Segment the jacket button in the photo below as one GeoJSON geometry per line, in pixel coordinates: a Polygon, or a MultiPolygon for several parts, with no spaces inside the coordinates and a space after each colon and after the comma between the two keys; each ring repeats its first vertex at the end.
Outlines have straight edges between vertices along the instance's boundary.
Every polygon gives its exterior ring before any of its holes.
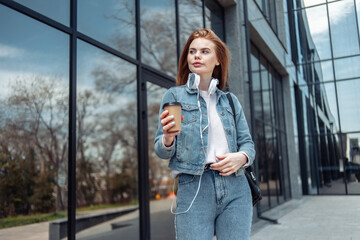
{"type": "Polygon", "coordinates": [[[201,172],[203,170],[201,169],[197,169],[198,172],[201,172]]]}
{"type": "Polygon", "coordinates": [[[224,112],[221,112],[221,115],[224,116],[224,112]]]}
{"type": "Polygon", "coordinates": [[[228,130],[228,134],[230,135],[231,134],[231,130],[228,130]]]}

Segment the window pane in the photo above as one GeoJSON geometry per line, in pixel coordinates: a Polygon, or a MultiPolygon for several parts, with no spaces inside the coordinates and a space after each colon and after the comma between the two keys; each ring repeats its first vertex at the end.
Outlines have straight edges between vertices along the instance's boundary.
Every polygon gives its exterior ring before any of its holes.
{"type": "Polygon", "coordinates": [[[304,6],[307,7],[316,5],[325,3],[327,1],[325,0],[304,0],[304,6]]]}
{"type": "Polygon", "coordinates": [[[252,72],[253,93],[254,103],[254,110],[255,118],[262,119],[262,108],[261,89],[261,83],[259,65],[259,55],[257,50],[253,47],[252,48],[251,62],[252,72]]]}
{"type": "Polygon", "coordinates": [[[325,114],[328,118],[330,122],[333,122],[333,132],[337,132],[339,130],[338,113],[336,100],[335,87],[334,83],[328,83],[321,85],[321,91],[323,92],[324,110],[325,114]]]}
{"type": "Polygon", "coordinates": [[[326,5],[322,5],[316,7],[306,8],[306,15],[312,39],[313,39],[316,49],[319,55],[320,59],[326,59],[331,58],[330,42],[329,37],[329,31],[327,14],[326,5]]]}
{"type": "Polygon", "coordinates": [[[171,76],[175,77],[177,72],[177,62],[176,39],[175,14],[175,1],[159,0],[140,0],[141,14],[141,47],[142,61],[147,64],[171,76]]]}
{"type": "Polygon", "coordinates": [[[319,123],[322,130],[322,134],[318,136],[319,144],[320,142],[319,149],[318,168],[320,169],[318,178],[320,179],[319,186],[319,194],[345,194],[345,189],[343,173],[342,166],[342,161],[337,148],[339,145],[334,135],[329,134],[329,128],[320,121],[319,123]]]}
{"type": "Polygon", "coordinates": [[[30,0],[32,1],[24,0],[14,0],[17,2],[33,10],[38,12],[63,24],[69,26],[70,18],[70,1],[68,0],[63,1],[53,0],[30,0]]]}
{"type": "Polygon", "coordinates": [[[162,97],[167,89],[158,86],[147,82],[148,125],[149,149],[149,168],[150,196],[150,201],[151,239],[175,239],[174,216],[170,211],[172,201],[175,196],[173,192],[173,186],[174,180],[171,176],[171,170],[168,166],[168,161],[158,158],[154,150],[154,140],[158,125],[159,117],[160,101],[162,97]],[[168,231],[163,231],[164,227],[168,231]]]}
{"type": "MultiPolygon", "coordinates": [[[[28,217],[39,218],[40,214],[54,217],[53,219],[66,217],[67,201],[68,126],[69,58],[69,36],[2,5],[0,5],[0,30],[1,34],[0,43],[0,167],[0,218],[5,219],[20,216],[24,219],[28,217]]],[[[15,230],[11,232],[4,231],[0,238],[15,239],[29,239],[29,231],[23,231],[15,230]]],[[[34,227],[48,237],[49,223],[37,223],[34,227]]]]}
{"type": "Polygon", "coordinates": [[[196,30],[204,27],[203,22],[203,20],[202,1],[184,0],[180,0],[178,1],[179,5],[179,19],[180,41],[180,50],[181,52],[189,36],[192,32],[196,30]]]}
{"type": "MultiPolygon", "coordinates": [[[[356,7],[357,13],[356,13],[358,21],[359,24],[360,20],[360,0],[356,0],[356,7]]],[[[359,32],[360,30],[360,25],[358,25],[359,30],[358,28],[359,32]]]]}
{"type": "Polygon", "coordinates": [[[257,151],[256,161],[258,161],[259,170],[258,175],[259,186],[260,186],[262,192],[263,198],[260,202],[260,207],[261,211],[263,211],[269,208],[268,197],[268,173],[267,168],[268,160],[267,162],[266,144],[264,134],[264,125],[258,120],[256,120],[256,137],[257,141],[255,142],[256,146],[256,153],[257,151]]]}
{"type": "Polygon", "coordinates": [[[259,54],[257,50],[252,45],[251,52],[251,60],[252,76],[253,80],[252,78],[253,90],[256,91],[261,90],[260,82],[260,78],[259,61],[259,54]]]}
{"type": "Polygon", "coordinates": [[[356,54],[359,54],[359,36],[356,27],[356,16],[354,10],[354,0],[344,0],[328,4],[330,20],[331,35],[332,39],[332,44],[334,57],[339,57],[356,54]]]}
{"type": "Polygon", "coordinates": [[[77,102],[77,192],[77,215],[89,216],[89,220],[81,223],[87,228],[77,234],[77,238],[90,236],[96,233],[99,239],[106,235],[110,239],[116,239],[120,236],[125,239],[139,239],[138,210],[138,188],[137,123],[136,66],[102,51],[82,41],[78,41],[77,102]],[[104,222],[94,226],[91,215],[95,214],[104,217],[104,222]],[[88,209],[96,204],[101,206],[96,212],[88,209]],[[108,214],[109,210],[116,213],[111,219],[108,214]],[[126,209],[129,213],[123,214],[126,209]],[[102,209],[101,205],[107,207],[102,209]]]}
{"type": "Polygon", "coordinates": [[[123,0],[119,1],[115,0],[99,1],[78,0],[78,30],[83,33],[88,35],[93,38],[134,58],[136,57],[135,16],[135,1],[129,0],[123,0]]]}
{"type": "Polygon", "coordinates": [[[359,93],[360,85],[360,79],[355,80],[343,81],[337,83],[337,90],[339,105],[341,128],[342,132],[355,131],[360,131],[360,107],[359,109],[360,97],[359,93]]]}
{"type": "Polygon", "coordinates": [[[335,73],[335,75],[337,80],[342,79],[353,78],[360,77],[360,67],[359,69],[360,63],[360,57],[347,57],[349,58],[338,59],[334,61],[335,69],[334,67],[335,73]]]}
{"type": "Polygon", "coordinates": [[[264,55],[260,55],[260,68],[261,80],[261,84],[262,90],[269,90],[269,79],[268,75],[269,75],[267,67],[268,67],[268,63],[264,57],[262,56],[264,55]]]}
{"type": "Polygon", "coordinates": [[[275,206],[276,204],[277,193],[276,184],[277,177],[276,168],[277,161],[276,156],[276,144],[273,129],[271,126],[265,125],[265,136],[266,148],[267,160],[268,182],[270,198],[270,202],[271,206],[275,206]]]}
{"type": "Polygon", "coordinates": [[[360,192],[360,133],[356,133],[352,134],[346,134],[348,141],[347,140],[345,144],[346,148],[350,151],[346,151],[344,155],[346,157],[345,162],[345,166],[346,176],[347,186],[349,194],[359,194],[360,192]]]}
{"type": "Polygon", "coordinates": [[[320,62],[321,66],[322,79],[320,76],[320,82],[323,82],[330,81],[334,80],[333,70],[333,66],[332,61],[322,61],[324,62],[320,62]]]}
{"type": "Polygon", "coordinates": [[[224,15],[223,10],[221,6],[213,0],[209,0],[205,1],[205,27],[208,28],[212,29],[219,37],[221,39],[224,41],[225,37],[224,32],[224,21],[223,23],[224,15]]]}

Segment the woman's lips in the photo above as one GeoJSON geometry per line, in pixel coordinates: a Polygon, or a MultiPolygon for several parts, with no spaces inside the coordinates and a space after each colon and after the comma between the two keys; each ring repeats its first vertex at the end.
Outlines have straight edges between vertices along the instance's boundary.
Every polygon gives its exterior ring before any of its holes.
{"type": "Polygon", "coordinates": [[[196,62],[192,64],[194,65],[192,66],[197,67],[201,67],[202,65],[203,64],[199,62],[196,62]]]}

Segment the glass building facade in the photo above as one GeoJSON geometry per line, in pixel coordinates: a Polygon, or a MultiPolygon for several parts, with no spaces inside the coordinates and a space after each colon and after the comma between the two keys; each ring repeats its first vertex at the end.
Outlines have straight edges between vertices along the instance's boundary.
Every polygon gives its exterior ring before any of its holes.
{"type": "Polygon", "coordinates": [[[175,239],[173,217],[169,209],[174,196],[173,183],[166,161],[159,159],[154,152],[153,142],[157,124],[161,97],[168,88],[175,85],[178,58],[189,34],[196,29],[206,27],[213,29],[228,45],[232,54],[229,89],[237,95],[244,107],[257,150],[255,168],[264,199],[255,208],[254,221],[265,212],[293,198],[309,194],[360,194],[360,114],[358,89],[360,85],[360,0],[281,0],[241,0],[172,0],[46,1],[0,0],[0,239],[26,239],[31,233],[24,223],[35,223],[41,221],[39,239],[175,239]]]}
{"type": "Polygon", "coordinates": [[[298,78],[292,84],[292,89],[297,118],[297,139],[299,146],[301,169],[302,188],[304,194],[360,194],[360,174],[359,170],[360,158],[359,150],[360,130],[360,109],[358,105],[359,99],[357,89],[360,83],[359,61],[360,57],[359,18],[360,1],[344,0],[342,1],[297,1],[292,5],[293,17],[297,19],[296,31],[298,40],[293,46],[296,56],[292,56],[297,68],[298,78]]]}

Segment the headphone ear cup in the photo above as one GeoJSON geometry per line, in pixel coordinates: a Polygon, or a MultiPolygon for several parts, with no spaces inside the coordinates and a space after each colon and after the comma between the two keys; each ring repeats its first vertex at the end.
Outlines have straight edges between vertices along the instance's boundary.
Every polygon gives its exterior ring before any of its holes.
{"type": "Polygon", "coordinates": [[[198,74],[194,73],[190,73],[188,77],[187,86],[191,89],[197,89],[199,85],[200,81],[200,76],[198,74]]]}
{"type": "Polygon", "coordinates": [[[210,95],[214,94],[217,88],[217,86],[219,82],[219,80],[214,78],[215,79],[212,79],[210,84],[209,87],[208,91],[209,95],[210,95]]]}

